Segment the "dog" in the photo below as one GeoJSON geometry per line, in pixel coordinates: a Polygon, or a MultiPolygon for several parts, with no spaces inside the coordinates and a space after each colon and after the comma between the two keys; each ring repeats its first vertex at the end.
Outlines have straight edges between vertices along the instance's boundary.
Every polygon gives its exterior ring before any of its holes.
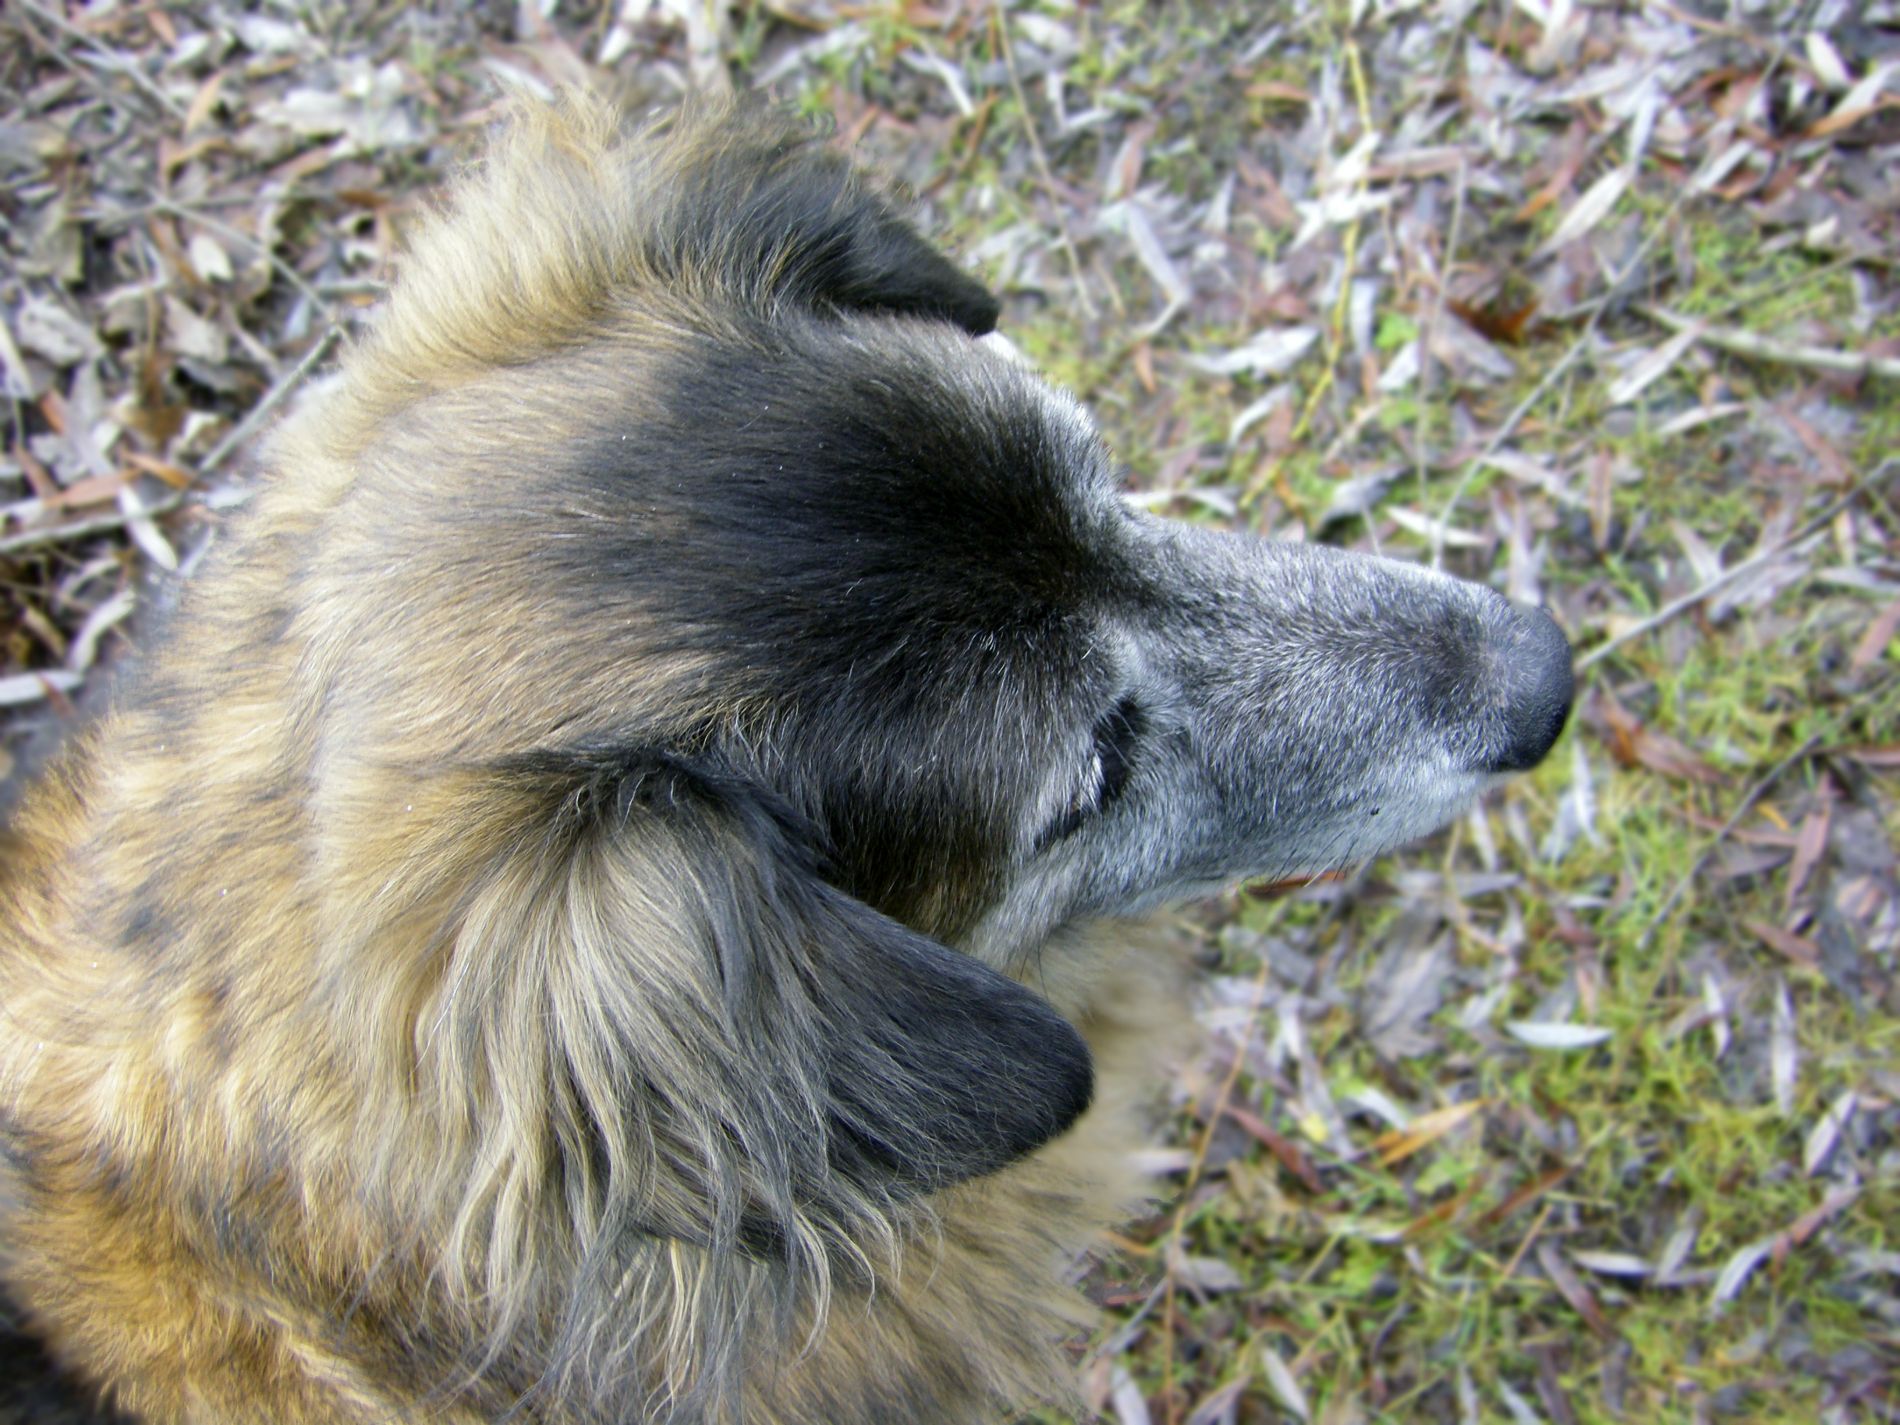
{"type": "Polygon", "coordinates": [[[1133,508],[1087,415],[995,344],[998,300],[917,235],[891,195],[787,121],[761,110],[704,108],[637,123],[579,95],[520,111],[417,239],[379,321],[267,442],[256,492],[120,679],[112,703],[27,794],[0,857],[0,1281],[27,1329],[92,1400],[146,1422],[666,1421],[668,1425],[957,1425],[1071,1395],[1062,1343],[1091,1322],[1069,1274],[1099,1232],[1140,1203],[1144,1087],[1181,1035],[1181,957],[1139,927],[1152,909],[1256,877],[1287,879],[1357,862],[1433,829],[1553,745],[1572,697],[1568,643],[1545,614],[1420,567],[1178,524],[1133,508]]]}

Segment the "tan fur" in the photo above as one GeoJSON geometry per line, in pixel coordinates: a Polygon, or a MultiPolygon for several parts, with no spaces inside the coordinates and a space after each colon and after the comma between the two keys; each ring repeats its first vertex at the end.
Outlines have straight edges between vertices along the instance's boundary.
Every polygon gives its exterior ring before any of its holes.
{"type": "MultiPolygon", "coordinates": [[[[714,272],[655,276],[646,264],[647,200],[745,129],[697,122],[681,141],[628,136],[606,110],[579,102],[532,113],[428,232],[377,329],[271,441],[256,504],[196,578],[128,697],[71,744],[16,817],[0,873],[0,1117],[12,1155],[0,1164],[0,1278],[54,1353],[123,1408],[160,1422],[596,1419],[560,1376],[525,1398],[485,1380],[533,1381],[596,1231],[586,1184],[557,1202],[559,1135],[590,1102],[619,1122],[628,1172],[652,1172],[662,1150],[697,1154],[728,1175],[749,1171],[727,1142],[656,1147],[657,1117],[612,1099],[621,1069],[605,1043],[634,1023],[656,1072],[704,1096],[725,1082],[636,997],[637,975],[697,974],[695,944],[671,932],[717,884],[667,836],[569,837],[538,794],[481,770],[550,741],[635,724],[658,733],[751,711],[677,648],[650,649],[638,600],[548,587],[528,520],[513,544],[471,543],[452,529],[458,501],[509,479],[523,430],[553,448],[584,427],[601,381],[637,403],[641,374],[718,317],[714,272]],[[399,581],[364,560],[403,560],[399,581]],[[389,491],[426,485],[404,506],[389,491]]],[[[867,1198],[801,1218],[783,1266],[660,1234],[627,1260],[614,1339],[567,1340],[593,1375],[633,1378],[655,1421],[961,1422],[1065,1388],[1060,1342],[1092,1319],[1064,1278],[1080,1252],[1145,1190],[1127,1165],[1143,1089],[1180,1031],[1169,956],[1078,935],[1064,948],[1055,1006],[1082,1028],[1097,1059],[1097,1102],[1073,1131],[1013,1166],[903,1210],[867,1198]],[[769,1277],[802,1282],[783,1321],[769,1277]]],[[[656,1188],[650,1209],[689,1222],[701,1205],[656,1188]]]]}

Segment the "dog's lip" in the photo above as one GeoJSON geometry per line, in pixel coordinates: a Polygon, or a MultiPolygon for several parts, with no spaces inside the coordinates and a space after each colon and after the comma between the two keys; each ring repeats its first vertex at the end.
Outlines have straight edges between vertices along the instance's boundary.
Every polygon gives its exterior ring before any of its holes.
{"type": "Polygon", "coordinates": [[[1260,900],[1278,899],[1315,883],[1326,881],[1343,881],[1348,874],[1345,869],[1336,869],[1279,880],[1248,883],[1243,888],[1243,892],[1249,899],[1260,900]]]}

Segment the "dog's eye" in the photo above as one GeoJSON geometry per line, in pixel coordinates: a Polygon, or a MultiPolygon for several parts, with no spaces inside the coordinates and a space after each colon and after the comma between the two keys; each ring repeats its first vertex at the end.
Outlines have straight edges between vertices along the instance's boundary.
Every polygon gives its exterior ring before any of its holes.
{"type": "Polygon", "coordinates": [[[1142,725],[1141,711],[1131,699],[1122,699],[1095,724],[1090,753],[1067,809],[1048,835],[1050,840],[1063,838],[1078,829],[1088,817],[1112,804],[1124,792],[1131,772],[1133,755],[1142,725]]]}
{"type": "Polygon", "coordinates": [[[1107,806],[1119,797],[1125,788],[1131,771],[1134,752],[1142,727],[1140,708],[1130,699],[1123,698],[1095,725],[1091,769],[1096,783],[1095,808],[1107,806]]]}

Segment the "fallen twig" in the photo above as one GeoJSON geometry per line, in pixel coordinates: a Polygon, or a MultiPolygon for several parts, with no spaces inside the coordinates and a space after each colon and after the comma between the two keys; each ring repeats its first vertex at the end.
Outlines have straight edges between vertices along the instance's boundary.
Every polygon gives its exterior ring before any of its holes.
{"type": "Polygon", "coordinates": [[[1625,645],[1648,634],[1799,543],[1824,529],[1839,512],[1865,491],[1870,491],[1900,459],[1896,457],[1883,462],[1873,473],[1857,480],[1814,517],[1773,545],[1715,576],[1691,592],[1671,601],[1653,614],[1619,633],[1578,660],[1575,665],[1578,672],[1586,670],[1625,645]]]}
{"type": "Polygon", "coordinates": [[[292,368],[283,374],[240,422],[222,437],[199,463],[199,474],[208,474],[219,467],[257,432],[274,411],[324,358],[341,334],[343,328],[332,323],[292,368]]]}
{"type": "Polygon", "coordinates": [[[1749,359],[1858,376],[1871,376],[1900,380],[1900,359],[1872,356],[1840,350],[1782,342],[1739,329],[1702,326],[1700,322],[1664,308],[1642,305],[1636,310],[1659,323],[1679,332],[1696,329],[1695,340],[1749,359]]]}
{"type": "MultiPolygon", "coordinates": [[[[1469,165],[1461,158],[1457,168],[1452,212],[1432,306],[1424,329],[1418,338],[1417,408],[1414,433],[1415,459],[1419,509],[1423,509],[1426,501],[1428,476],[1427,441],[1432,345],[1440,328],[1457,255],[1465,209],[1469,165]]],[[[1368,529],[1376,528],[1373,521],[1367,521],[1368,529]]]]}
{"type": "Polygon", "coordinates": [[[0,555],[10,554],[23,549],[120,529],[135,519],[147,519],[170,512],[182,503],[183,492],[173,491],[148,505],[142,505],[134,511],[115,510],[77,520],[29,529],[0,538],[0,555]]]}
{"type": "Polygon", "coordinates": [[[1086,317],[1093,322],[1097,316],[1097,311],[1087,287],[1078,251],[1069,235],[1062,211],[1063,197],[1036,129],[1033,112],[1028,104],[1008,34],[1008,17],[999,3],[992,6],[991,16],[998,43],[1032,157],[1046,192],[1056,207],[1056,225],[1058,241],[1070,266],[1080,304],[1086,317]]]}

